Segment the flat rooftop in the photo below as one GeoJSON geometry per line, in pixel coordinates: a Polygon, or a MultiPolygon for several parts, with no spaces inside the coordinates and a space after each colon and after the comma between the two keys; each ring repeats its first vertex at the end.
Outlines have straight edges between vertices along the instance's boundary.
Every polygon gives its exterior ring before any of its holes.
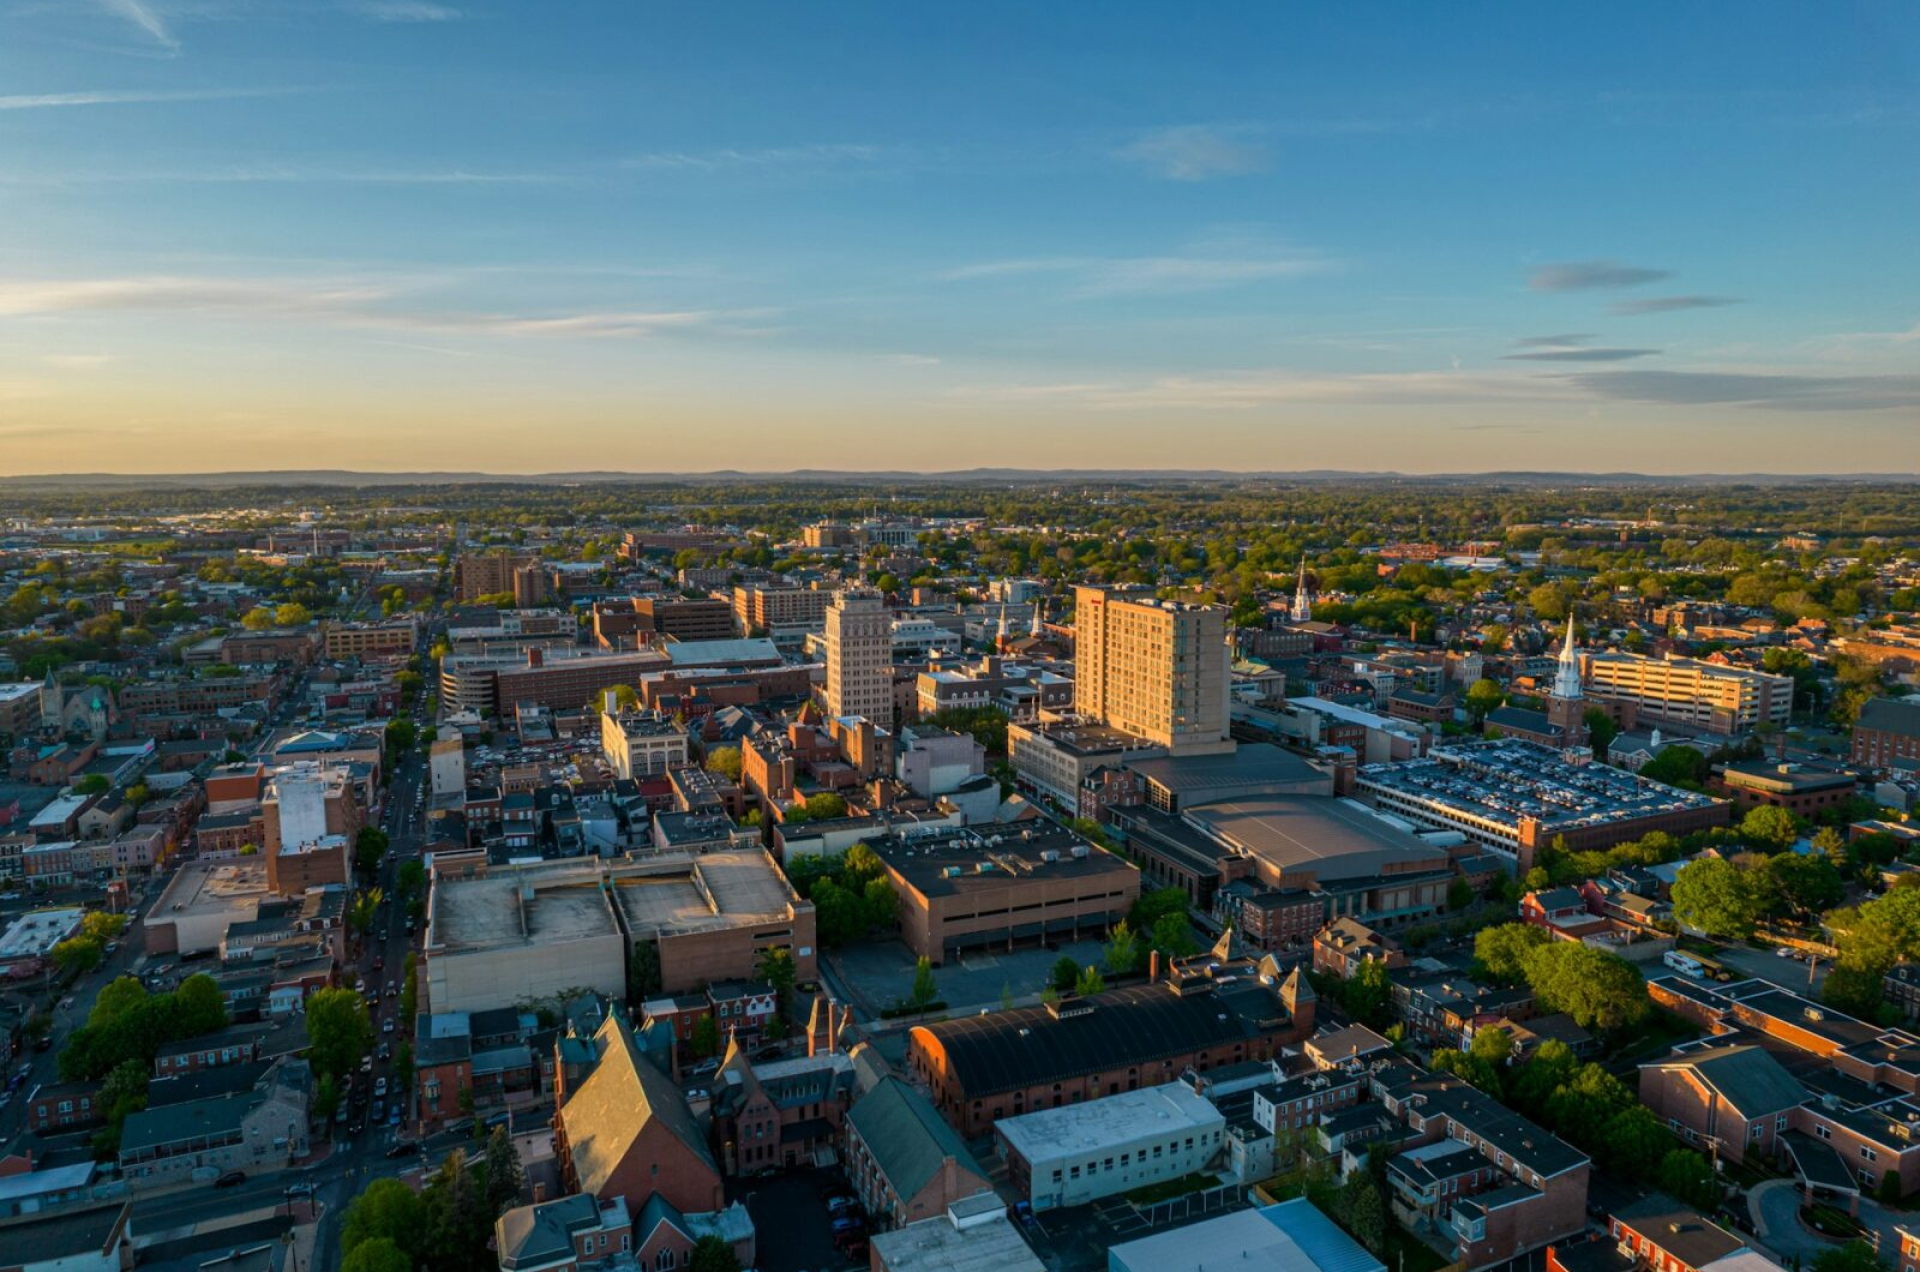
{"type": "Polygon", "coordinates": [[[785,916],[794,895],[769,856],[759,851],[719,851],[692,857],[673,853],[649,860],[638,868],[619,869],[613,873],[613,897],[636,937],[715,930],[767,921],[785,916]]]}
{"type": "Polygon", "coordinates": [[[1603,825],[1673,812],[1711,807],[1716,801],[1706,796],[1657,783],[1608,765],[1569,763],[1554,749],[1517,739],[1505,738],[1435,748],[1425,760],[1361,766],[1356,777],[1361,788],[1396,794],[1423,803],[1455,809],[1483,819],[1518,827],[1521,818],[1535,818],[1550,829],[1561,830],[1603,825]]]}
{"type": "Polygon", "coordinates": [[[6,929],[4,935],[0,935],[0,959],[9,960],[36,957],[46,953],[72,933],[84,915],[84,909],[74,907],[34,911],[24,914],[6,929]]]}
{"type": "Polygon", "coordinates": [[[1222,1126],[1225,1120],[1213,1104],[1180,1081],[1121,1093],[1078,1104],[1071,1104],[1000,1119],[993,1124],[996,1132],[1030,1164],[1096,1153],[1110,1146],[1132,1143],[1144,1138],[1186,1134],[1192,1130],[1222,1126]]]}
{"type": "Polygon", "coordinates": [[[1066,829],[1048,822],[1035,828],[1004,827],[962,828],[940,833],[874,839],[867,844],[885,863],[925,896],[943,896],[1017,886],[1032,879],[1063,879],[1136,873],[1133,866],[1066,829]]]}
{"type": "Polygon", "coordinates": [[[667,642],[661,649],[673,667],[757,665],[779,664],[786,661],[770,639],[763,638],[742,638],[667,642]]]}
{"type": "Polygon", "coordinates": [[[435,880],[430,944],[447,953],[582,940],[619,933],[617,924],[601,890],[597,873],[589,871],[557,872],[543,879],[537,871],[509,870],[475,879],[441,878],[435,880]]]}
{"type": "Polygon", "coordinates": [[[1264,795],[1195,805],[1186,809],[1182,817],[1218,841],[1278,866],[1284,873],[1311,872],[1322,882],[1447,867],[1447,853],[1349,801],[1318,796],[1264,795]]]}
{"type": "Polygon", "coordinates": [[[1299,786],[1302,791],[1331,782],[1331,777],[1298,756],[1267,743],[1242,743],[1232,752],[1196,756],[1154,756],[1128,761],[1127,768],[1181,796],[1201,798],[1210,790],[1223,792],[1255,786],[1299,786]]]}
{"type": "Polygon", "coordinates": [[[997,1213],[989,1216],[966,1215],[971,1198],[956,1202],[950,1212],[872,1236],[871,1247],[890,1272],[1044,1272],[1045,1266],[1004,1213],[1004,1208],[992,1194],[985,1194],[997,1213]]]}
{"type": "Polygon", "coordinates": [[[1143,738],[1103,724],[1083,722],[1060,722],[1027,727],[1030,732],[1071,753],[1084,756],[1104,755],[1128,751],[1163,750],[1159,745],[1143,738]]]}
{"type": "Polygon", "coordinates": [[[192,863],[184,865],[149,913],[147,923],[163,922],[171,918],[192,918],[241,911],[251,918],[258,905],[268,895],[266,862],[257,856],[249,859],[192,863]]]}

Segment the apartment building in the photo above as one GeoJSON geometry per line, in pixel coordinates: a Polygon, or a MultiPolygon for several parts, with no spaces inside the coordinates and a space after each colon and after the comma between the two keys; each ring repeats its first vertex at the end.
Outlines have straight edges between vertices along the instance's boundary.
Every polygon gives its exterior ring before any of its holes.
{"type": "Polygon", "coordinates": [[[862,590],[837,593],[825,616],[826,654],[826,706],[830,717],[861,716],[889,728],[894,718],[892,680],[892,618],[879,593],[862,590]]]}
{"type": "Polygon", "coordinates": [[[1489,1267],[1583,1230],[1591,1161],[1582,1153],[1477,1089],[1453,1077],[1438,1077],[1410,1065],[1393,1065],[1375,1072],[1372,1089],[1389,1113],[1405,1124],[1416,1140],[1401,1151],[1421,1145],[1442,1145],[1427,1152],[1451,1159],[1414,1176],[1389,1176],[1396,1209],[1428,1216],[1454,1243],[1456,1264],[1468,1270],[1489,1267]],[[1450,1157],[1461,1149],[1474,1154],[1492,1170],[1450,1157]]]}
{"type": "Polygon", "coordinates": [[[773,635],[783,629],[821,630],[834,593],[828,590],[786,586],[741,584],[733,587],[732,604],[734,620],[742,633],[750,634],[757,630],[773,635]]]}
{"type": "Polygon", "coordinates": [[[269,780],[261,804],[263,841],[260,848],[266,861],[269,892],[282,896],[298,896],[311,888],[332,885],[347,886],[351,880],[351,845],[366,818],[347,769],[304,761],[275,771],[269,780]]]}
{"type": "Polygon", "coordinates": [[[1763,723],[1784,728],[1791,720],[1794,681],[1789,677],[1687,658],[1655,657],[1608,650],[1586,656],[1586,691],[1595,699],[1622,708],[1622,724],[1655,723],[1722,736],[1748,733],[1763,723]]]}
{"type": "Polygon", "coordinates": [[[657,775],[689,763],[689,734],[685,727],[658,713],[631,711],[606,711],[601,714],[601,741],[603,753],[617,776],[623,779],[657,775]]]}
{"type": "Polygon", "coordinates": [[[1863,704],[1852,734],[1851,759],[1856,764],[1878,768],[1920,768],[1920,703],[1884,698],[1873,698],[1863,704]]]}
{"type": "Polygon", "coordinates": [[[456,598],[462,602],[472,602],[484,596],[514,593],[515,589],[515,572],[523,567],[539,564],[540,558],[537,554],[496,551],[480,553],[462,553],[455,559],[454,569],[456,598]]]}
{"type": "Polygon", "coordinates": [[[418,620],[407,618],[402,620],[360,623],[335,623],[326,625],[324,641],[325,656],[332,660],[355,658],[364,659],[410,657],[417,648],[419,629],[418,620]]]}
{"type": "Polygon", "coordinates": [[[1232,750],[1228,729],[1229,674],[1225,608],[1160,601],[1148,591],[1084,586],[1076,588],[1075,637],[1076,669],[1074,707],[1079,716],[1144,739],[1176,755],[1232,750]]]}

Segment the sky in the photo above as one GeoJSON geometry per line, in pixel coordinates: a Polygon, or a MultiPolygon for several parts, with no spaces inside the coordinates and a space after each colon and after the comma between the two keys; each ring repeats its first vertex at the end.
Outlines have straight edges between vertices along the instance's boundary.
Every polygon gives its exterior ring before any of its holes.
{"type": "Polygon", "coordinates": [[[1920,457],[1920,7],[1909,3],[1338,4],[650,3],[639,0],[0,0],[0,473],[297,469],[494,471],[1067,468],[1408,471],[1914,472],[1920,457]]]}

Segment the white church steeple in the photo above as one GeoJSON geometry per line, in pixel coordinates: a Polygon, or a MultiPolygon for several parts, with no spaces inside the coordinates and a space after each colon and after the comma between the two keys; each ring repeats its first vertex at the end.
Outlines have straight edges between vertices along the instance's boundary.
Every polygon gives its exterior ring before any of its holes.
{"type": "Polygon", "coordinates": [[[1296,590],[1289,617],[1292,622],[1303,623],[1310,621],[1312,616],[1312,599],[1307,584],[1306,560],[1303,552],[1301,560],[1296,590]]]}
{"type": "Polygon", "coordinates": [[[1552,691],[1554,697],[1569,700],[1579,700],[1583,697],[1581,671],[1579,657],[1575,644],[1574,620],[1570,612],[1563,647],[1560,653],[1552,691]]]}

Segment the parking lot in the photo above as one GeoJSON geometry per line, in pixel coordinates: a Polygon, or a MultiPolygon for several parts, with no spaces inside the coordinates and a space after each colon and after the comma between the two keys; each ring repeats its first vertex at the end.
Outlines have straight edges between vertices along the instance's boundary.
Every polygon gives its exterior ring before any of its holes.
{"type": "MultiPolygon", "coordinates": [[[[1028,1000],[1042,992],[1053,964],[1064,955],[1072,957],[1079,966],[1101,965],[1105,945],[1100,940],[1085,940],[1048,947],[1029,947],[1012,950],[980,950],[933,970],[939,999],[947,1003],[950,1011],[999,1005],[1004,989],[1018,1000],[1028,1000]]],[[[905,997],[911,987],[917,959],[903,941],[853,946],[833,956],[833,967],[865,1015],[874,1015],[905,997]]]]}
{"type": "Polygon", "coordinates": [[[755,1266],[762,1272],[832,1272],[869,1266],[866,1258],[849,1259],[834,1248],[827,1211],[819,1195],[822,1187],[840,1176],[825,1169],[805,1168],[763,1179],[729,1180],[726,1193],[727,1201],[744,1200],[758,1234],[755,1266]]]}
{"type": "Polygon", "coordinates": [[[1718,947],[1713,956],[1738,973],[1767,980],[1802,994],[1817,994],[1829,965],[1824,959],[1814,967],[1812,983],[1809,987],[1809,971],[1807,962],[1778,957],[1772,950],[1754,949],[1743,944],[1718,947]]]}

